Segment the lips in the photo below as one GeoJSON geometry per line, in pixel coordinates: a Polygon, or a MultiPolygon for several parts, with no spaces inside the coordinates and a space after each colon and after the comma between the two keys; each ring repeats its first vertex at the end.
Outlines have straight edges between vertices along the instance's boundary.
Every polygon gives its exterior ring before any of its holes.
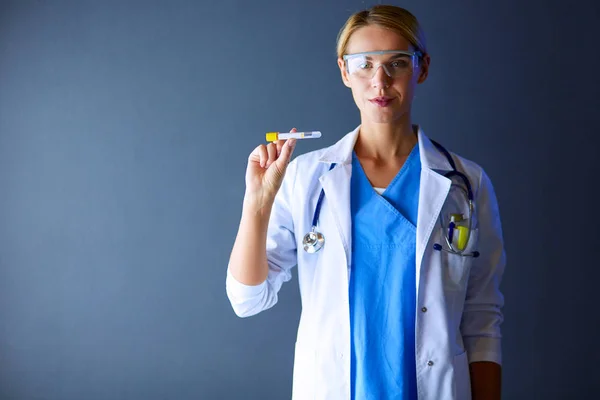
{"type": "Polygon", "coordinates": [[[381,96],[368,100],[372,103],[380,107],[385,107],[389,105],[394,99],[393,97],[381,96]]]}

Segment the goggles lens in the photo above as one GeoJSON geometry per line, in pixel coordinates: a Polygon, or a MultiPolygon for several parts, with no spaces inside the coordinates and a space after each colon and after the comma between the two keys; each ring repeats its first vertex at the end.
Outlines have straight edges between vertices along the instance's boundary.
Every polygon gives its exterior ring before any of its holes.
{"type": "Polygon", "coordinates": [[[411,74],[418,65],[419,52],[396,51],[380,51],[378,52],[368,52],[345,55],[343,58],[345,60],[348,73],[353,76],[362,79],[372,79],[381,66],[387,75],[392,78],[397,78],[411,74]]]}

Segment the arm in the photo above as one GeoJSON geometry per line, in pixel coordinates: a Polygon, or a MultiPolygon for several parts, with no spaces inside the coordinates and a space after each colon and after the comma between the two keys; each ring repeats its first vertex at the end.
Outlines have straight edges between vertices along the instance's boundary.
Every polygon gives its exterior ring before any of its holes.
{"type": "Polygon", "coordinates": [[[237,281],[248,286],[260,284],[266,280],[268,275],[268,267],[265,244],[266,243],[268,226],[273,206],[273,201],[267,200],[266,204],[259,204],[247,194],[244,199],[240,224],[229,262],[229,272],[237,281]]]}
{"type": "Polygon", "coordinates": [[[501,366],[494,362],[480,361],[482,362],[474,362],[470,364],[470,371],[472,398],[474,400],[501,400],[501,366]]]}
{"type": "MultiPolygon", "coordinates": [[[[236,314],[241,317],[254,315],[273,306],[277,301],[277,294],[283,283],[291,279],[291,269],[296,263],[296,249],[291,212],[290,201],[296,173],[295,161],[287,165],[293,145],[286,152],[285,145],[281,151],[282,168],[281,183],[277,184],[274,197],[259,191],[247,189],[239,229],[231,254],[227,271],[226,286],[227,295],[236,314]]],[[[268,168],[275,168],[279,159],[268,168]]],[[[251,181],[247,186],[252,187],[251,181]]]]}
{"type": "Polygon", "coordinates": [[[488,176],[482,171],[476,202],[479,233],[479,245],[480,257],[474,259],[470,275],[461,325],[461,331],[470,363],[471,381],[472,391],[474,400],[500,399],[501,379],[501,333],[500,326],[503,321],[503,315],[501,310],[504,304],[504,298],[499,288],[504,271],[506,262],[500,217],[497,201],[492,184],[488,176]]]}

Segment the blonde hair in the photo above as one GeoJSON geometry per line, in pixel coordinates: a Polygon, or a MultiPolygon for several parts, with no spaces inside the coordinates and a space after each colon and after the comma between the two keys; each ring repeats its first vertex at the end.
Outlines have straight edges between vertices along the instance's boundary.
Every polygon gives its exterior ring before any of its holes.
{"type": "Polygon", "coordinates": [[[377,25],[391,30],[399,34],[408,40],[415,49],[419,51],[424,55],[427,53],[425,37],[424,33],[418,21],[414,15],[405,9],[400,7],[388,5],[375,5],[372,8],[358,12],[350,16],[339,32],[337,38],[337,55],[340,59],[346,52],[350,38],[355,31],[363,27],[371,25],[377,25]]]}

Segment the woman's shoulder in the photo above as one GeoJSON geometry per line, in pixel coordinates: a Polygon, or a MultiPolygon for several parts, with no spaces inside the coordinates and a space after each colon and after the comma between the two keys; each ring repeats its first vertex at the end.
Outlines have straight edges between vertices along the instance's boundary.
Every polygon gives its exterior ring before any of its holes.
{"type": "Polygon", "coordinates": [[[319,173],[330,168],[333,163],[337,164],[346,163],[351,159],[352,151],[356,138],[358,128],[355,129],[345,134],[336,142],[328,146],[299,155],[291,161],[303,174],[311,176],[311,172],[319,173]]]}
{"type": "Polygon", "coordinates": [[[294,186],[301,186],[305,190],[309,185],[318,183],[318,178],[326,172],[330,165],[330,163],[323,162],[323,156],[327,149],[325,148],[320,149],[301,154],[292,159],[288,168],[292,173],[294,177],[294,186]]]}
{"type": "Polygon", "coordinates": [[[468,175],[480,175],[484,168],[477,162],[471,159],[469,159],[461,155],[454,152],[450,152],[456,164],[458,170],[468,175]]]}
{"type": "Polygon", "coordinates": [[[457,170],[467,176],[472,185],[472,186],[475,195],[476,197],[483,186],[489,190],[493,187],[492,183],[486,172],[484,167],[479,163],[471,159],[469,159],[454,152],[450,152],[455,161],[457,170]]]}
{"type": "Polygon", "coordinates": [[[323,162],[321,161],[328,148],[327,147],[315,150],[298,155],[290,163],[295,163],[298,167],[304,170],[310,169],[316,167],[323,162]]]}

